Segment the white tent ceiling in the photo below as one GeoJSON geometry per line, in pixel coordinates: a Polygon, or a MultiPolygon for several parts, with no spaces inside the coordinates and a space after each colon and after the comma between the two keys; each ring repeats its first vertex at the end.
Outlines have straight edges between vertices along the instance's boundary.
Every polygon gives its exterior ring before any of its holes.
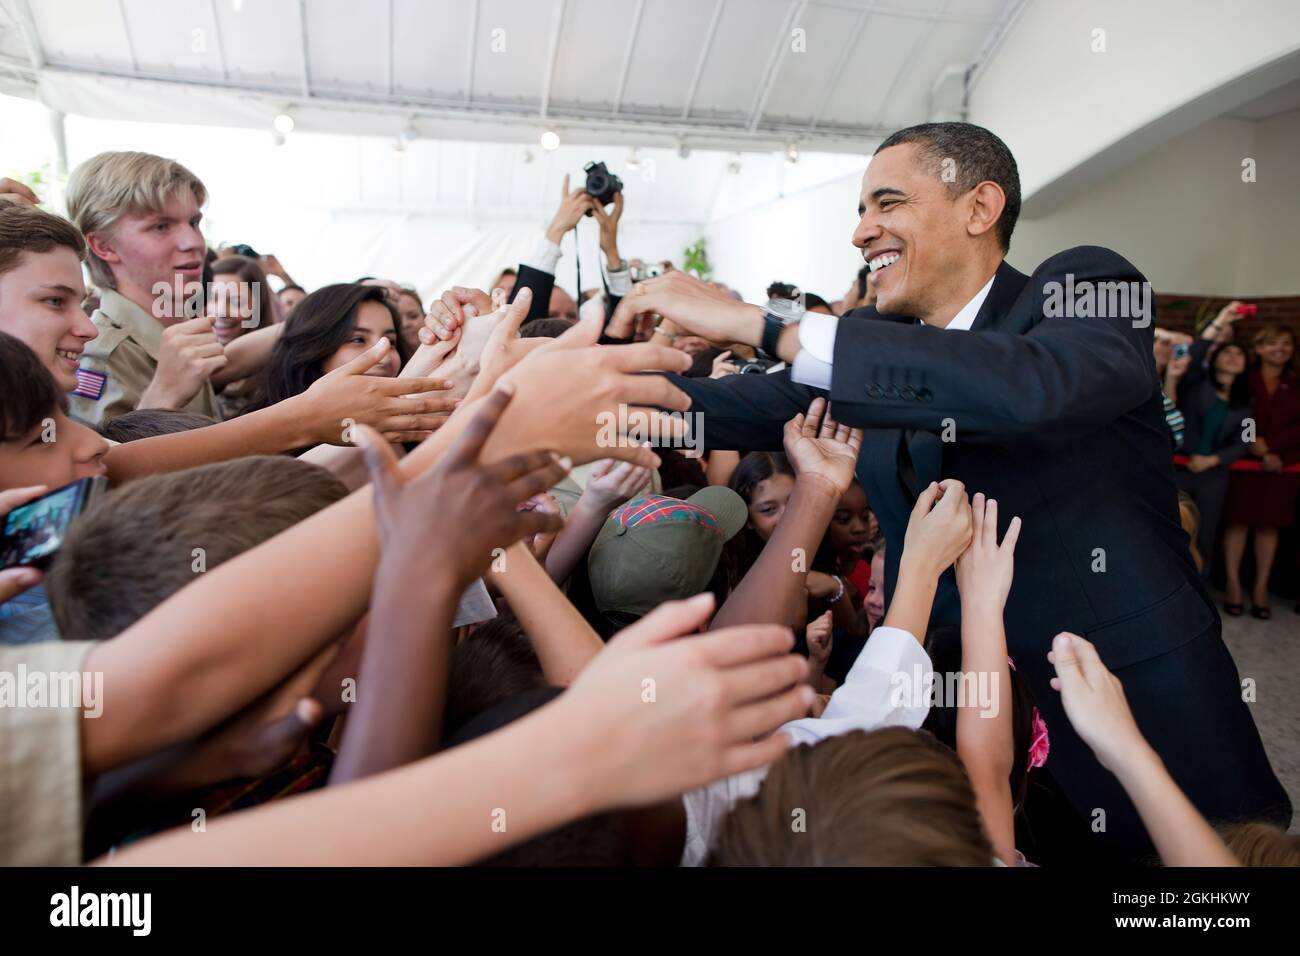
{"type": "Polygon", "coordinates": [[[794,142],[807,149],[863,152],[889,130],[960,108],[965,75],[987,58],[1024,0],[335,0],[3,0],[0,4],[0,63],[5,91],[39,98],[54,109],[110,118],[266,127],[276,113],[290,112],[303,129],[444,139],[532,141],[552,126],[568,141],[772,151],[794,142]]]}

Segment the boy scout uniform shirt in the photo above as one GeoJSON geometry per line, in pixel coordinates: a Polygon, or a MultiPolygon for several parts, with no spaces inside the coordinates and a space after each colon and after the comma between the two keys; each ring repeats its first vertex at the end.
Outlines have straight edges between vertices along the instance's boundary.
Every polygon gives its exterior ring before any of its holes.
{"type": "Polygon", "coordinates": [[[84,697],[74,706],[52,706],[56,700],[19,700],[10,698],[29,694],[23,676],[81,673],[94,642],[55,641],[0,648],[0,679],[7,683],[0,707],[0,866],[74,866],[82,864],[83,830],[87,804],[81,765],[81,730],[89,712],[83,710],[84,697]]]}
{"type": "MultiPolygon", "coordinates": [[[[68,395],[72,417],[94,427],[135,409],[152,380],[158,365],[163,329],[162,324],[138,305],[112,290],[103,290],[99,307],[90,318],[98,330],[98,336],[87,343],[82,356],[77,388],[68,395]]],[[[215,393],[209,380],[182,410],[220,419],[215,393]]]]}

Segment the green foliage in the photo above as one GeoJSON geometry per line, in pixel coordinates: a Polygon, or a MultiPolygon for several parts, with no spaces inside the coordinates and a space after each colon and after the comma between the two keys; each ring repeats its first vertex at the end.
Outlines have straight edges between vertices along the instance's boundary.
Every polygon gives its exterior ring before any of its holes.
{"type": "Polygon", "coordinates": [[[711,277],[713,269],[708,256],[707,239],[702,237],[693,244],[683,249],[683,271],[693,274],[703,280],[707,280],[711,277]]]}

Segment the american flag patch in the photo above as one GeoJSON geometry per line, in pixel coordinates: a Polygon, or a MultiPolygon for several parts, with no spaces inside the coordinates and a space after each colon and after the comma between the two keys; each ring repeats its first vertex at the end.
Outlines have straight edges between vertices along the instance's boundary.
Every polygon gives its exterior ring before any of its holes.
{"type": "Polygon", "coordinates": [[[104,391],[107,380],[106,374],[82,368],[78,368],[75,374],[77,385],[69,394],[95,400],[99,400],[104,391]]]}

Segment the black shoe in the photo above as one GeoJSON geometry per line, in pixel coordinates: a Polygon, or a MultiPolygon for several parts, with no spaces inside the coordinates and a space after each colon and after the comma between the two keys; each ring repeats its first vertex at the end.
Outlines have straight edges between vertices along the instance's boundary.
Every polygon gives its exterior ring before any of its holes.
{"type": "Polygon", "coordinates": [[[1271,608],[1267,606],[1252,605],[1251,615],[1257,619],[1266,621],[1271,619],[1271,608]]]}
{"type": "MultiPolygon", "coordinates": [[[[1226,601],[1223,604],[1224,612],[1229,616],[1238,617],[1242,615],[1244,610],[1244,605],[1241,603],[1230,603],[1226,601]]],[[[1297,605],[1297,613],[1300,613],[1300,602],[1297,605]]]]}

